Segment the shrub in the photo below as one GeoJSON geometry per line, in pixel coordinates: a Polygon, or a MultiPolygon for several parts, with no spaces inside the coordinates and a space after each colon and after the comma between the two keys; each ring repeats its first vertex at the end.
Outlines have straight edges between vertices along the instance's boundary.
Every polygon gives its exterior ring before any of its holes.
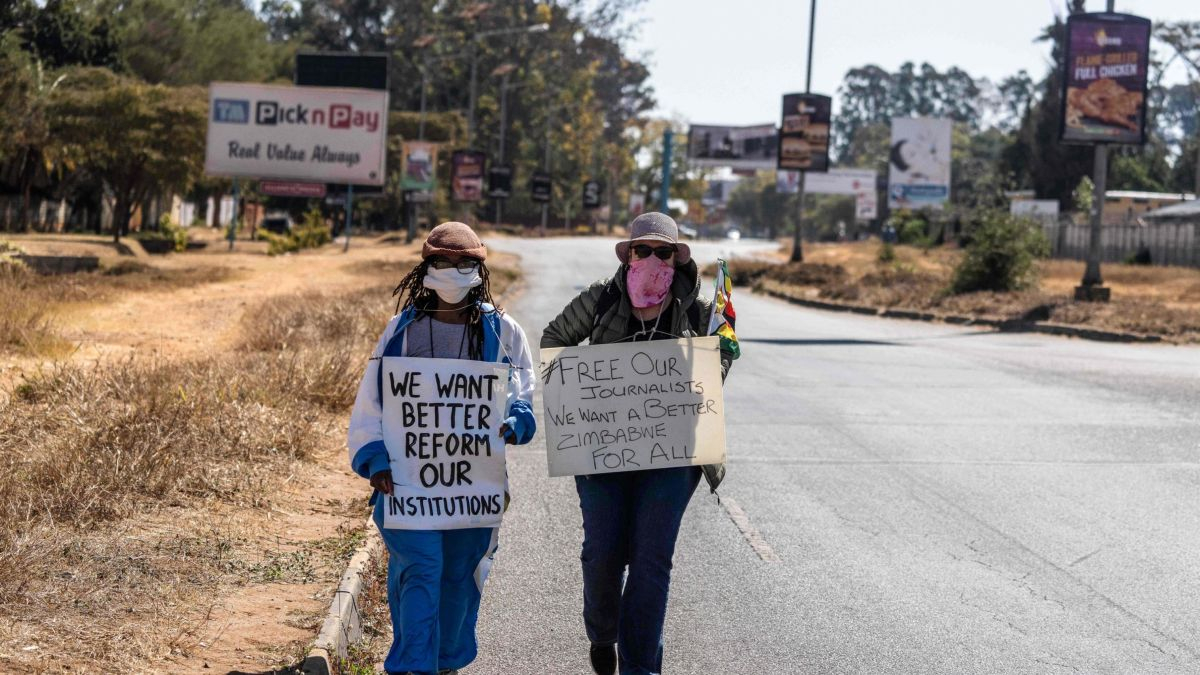
{"type": "MultiPolygon", "coordinates": [[[[759,260],[735,259],[726,261],[729,276],[735,287],[751,287],[769,270],[777,264],[759,260]]],[[[716,262],[705,266],[702,271],[704,275],[710,278],[715,277],[717,272],[716,262]]]]}
{"type": "Polygon", "coordinates": [[[884,242],[880,248],[877,257],[877,261],[881,263],[888,264],[894,262],[896,259],[896,254],[894,246],[889,242],[884,242]]]}
{"type": "Polygon", "coordinates": [[[933,243],[928,235],[929,225],[928,220],[923,214],[906,209],[902,209],[895,212],[889,220],[889,224],[895,229],[899,243],[927,248],[933,243]]]}
{"type": "Polygon", "coordinates": [[[839,265],[832,265],[820,263],[807,263],[801,262],[770,266],[764,277],[787,285],[800,286],[824,286],[841,283],[847,280],[848,276],[846,269],[839,265]]]}
{"type": "Polygon", "coordinates": [[[979,225],[972,231],[972,239],[963,258],[954,272],[950,291],[958,294],[979,291],[995,291],[1000,292],[1025,290],[1036,286],[1036,260],[1049,255],[1049,243],[1045,235],[1035,222],[998,211],[990,211],[982,215],[979,225]]]}
{"type": "Polygon", "coordinates": [[[27,266],[18,256],[22,254],[23,250],[8,241],[0,240],[0,269],[19,269],[24,270],[27,266]]]}
{"type": "Polygon", "coordinates": [[[330,229],[325,223],[319,210],[313,209],[306,213],[304,222],[293,229],[290,233],[283,235],[262,231],[261,236],[268,241],[268,255],[276,255],[298,251],[303,249],[320,247],[332,241],[330,229]]]}
{"type": "Polygon", "coordinates": [[[134,238],[143,241],[149,240],[168,241],[173,242],[173,247],[176,252],[182,252],[186,250],[188,239],[186,230],[174,223],[168,215],[164,214],[160,217],[158,230],[143,230],[134,234],[134,238]]]}

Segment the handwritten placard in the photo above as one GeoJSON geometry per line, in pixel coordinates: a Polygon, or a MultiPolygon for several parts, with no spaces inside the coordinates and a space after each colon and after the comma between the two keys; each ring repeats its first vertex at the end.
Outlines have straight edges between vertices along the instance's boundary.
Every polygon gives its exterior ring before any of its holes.
{"type": "Polygon", "coordinates": [[[384,442],[388,450],[395,488],[392,497],[384,497],[384,527],[399,529],[452,529],[500,526],[505,502],[505,444],[499,432],[504,416],[507,394],[507,370],[487,362],[447,359],[386,357],[382,359],[382,421],[384,442]]]}
{"type": "Polygon", "coordinates": [[[719,346],[717,337],[546,349],[541,350],[540,378],[543,390],[549,471],[550,476],[582,475],[720,463],[725,459],[725,431],[719,346]]]}

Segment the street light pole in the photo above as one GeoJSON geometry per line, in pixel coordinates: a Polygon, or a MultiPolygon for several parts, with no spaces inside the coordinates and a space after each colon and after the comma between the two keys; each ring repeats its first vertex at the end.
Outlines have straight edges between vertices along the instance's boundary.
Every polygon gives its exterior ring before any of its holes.
{"type": "MultiPolygon", "coordinates": [[[[542,170],[547,175],[549,175],[549,166],[551,157],[550,134],[550,123],[553,110],[547,109],[544,124],[544,154],[542,170]]],[[[549,202],[543,202],[542,206],[540,230],[540,236],[545,238],[546,234],[549,202]]]]}
{"type": "Polygon", "coordinates": [[[475,110],[477,98],[477,77],[478,43],[485,38],[510,34],[541,33],[549,30],[549,24],[544,23],[527,26],[493,30],[474,33],[470,39],[470,58],[471,62],[470,71],[468,120],[467,136],[466,140],[468,149],[473,147],[475,128],[475,110]]]}
{"type": "MultiPolygon", "coordinates": [[[[506,126],[507,126],[506,110],[509,74],[507,70],[502,76],[500,106],[500,121],[499,138],[498,161],[499,166],[504,167],[506,126]]],[[[501,222],[503,199],[494,199],[495,203],[495,223],[498,228],[501,222]]]]}
{"type": "MultiPolygon", "coordinates": [[[[797,221],[794,228],[793,247],[790,258],[791,262],[803,262],[802,235],[804,219],[805,193],[805,173],[802,169],[799,173],[797,203],[797,221]]],[[[816,0],[810,0],[810,16],[809,37],[807,54],[805,94],[811,93],[811,83],[813,59],[813,49],[815,29],[816,0]]]]}
{"type": "Polygon", "coordinates": [[[478,54],[477,41],[478,37],[472,37],[470,44],[470,66],[469,99],[468,124],[466,142],[467,149],[471,149],[473,146],[475,127],[475,116],[477,81],[477,58],[478,54]]]}

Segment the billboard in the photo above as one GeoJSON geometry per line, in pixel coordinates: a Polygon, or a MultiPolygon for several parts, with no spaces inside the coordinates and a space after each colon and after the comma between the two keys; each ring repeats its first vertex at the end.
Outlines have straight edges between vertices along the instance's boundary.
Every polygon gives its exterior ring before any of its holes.
{"type": "Polygon", "coordinates": [[[590,180],[583,183],[582,200],[582,205],[584,209],[597,209],[601,207],[603,187],[602,183],[594,180],[590,180]]]}
{"type": "MultiPolygon", "coordinates": [[[[832,169],[826,173],[810,173],[805,176],[805,187],[806,193],[843,195],[854,196],[856,201],[856,219],[867,220],[877,217],[876,171],[867,169],[832,169]]],[[[794,194],[798,192],[800,171],[777,171],[776,190],[781,194],[794,194]]]]}
{"type": "Polygon", "coordinates": [[[403,143],[403,162],[401,178],[401,189],[405,191],[431,191],[435,188],[436,178],[437,152],[437,144],[423,141],[408,141],[403,143]]]}
{"type": "Polygon", "coordinates": [[[552,182],[550,174],[540,171],[536,171],[532,176],[530,182],[531,200],[540,203],[547,203],[551,201],[552,195],[552,182]]]}
{"type": "Polygon", "coordinates": [[[691,164],[701,167],[729,167],[737,169],[769,169],[775,167],[778,142],[775,124],[747,126],[690,125],[688,136],[688,157],[691,164]]]}
{"type": "Polygon", "coordinates": [[[451,171],[451,197],[454,201],[465,202],[473,202],[480,201],[483,197],[484,172],[486,160],[486,154],[480,151],[462,150],[455,150],[452,156],[451,171]]]}
{"type": "Polygon", "coordinates": [[[386,91],[213,82],[211,86],[205,167],[208,175],[371,185],[384,185],[385,176],[388,95],[386,91]]]}
{"type": "Polygon", "coordinates": [[[512,187],[513,167],[510,163],[503,165],[495,165],[489,168],[488,173],[488,197],[491,199],[507,199],[511,197],[512,187]]]}
{"type": "Polygon", "coordinates": [[[893,118],[892,124],[891,147],[889,157],[889,176],[888,203],[890,208],[919,208],[928,207],[939,209],[949,197],[950,188],[952,120],[933,118],[893,118]]]}
{"type": "Polygon", "coordinates": [[[781,127],[777,136],[777,169],[823,172],[828,169],[828,152],[831,116],[831,97],[813,94],[786,94],[783,98],[781,127]]]}
{"type": "Polygon", "coordinates": [[[1141,144],[1145,142],[1146,98],[1151,22],[1144,18],[1121,14],[1077,14],[1069,17],[1067,22],[1068,40],[1065,60],[1063,117],[1060,121],[1060,138],[1066,143],[1112,143],[1141,144]]]}

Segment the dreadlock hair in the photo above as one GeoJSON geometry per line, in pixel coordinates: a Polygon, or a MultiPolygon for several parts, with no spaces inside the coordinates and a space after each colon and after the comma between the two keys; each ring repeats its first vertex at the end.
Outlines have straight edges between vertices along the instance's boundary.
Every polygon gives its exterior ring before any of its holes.
{"type": "MultiPolygon", "coordinates": [[[[503,313],[503,309],[496,304],[491,295],[490,288],[490,274],[484,261],[480,260],[478,270],[483,283],[469,290],[466,297],[467,303],[459,313],[466,315],[468,336],[468,357],[473,360],[480,360],[483,354],[484,330],[482,318],[484,313],[480,308],[480,303],[487,303],[493,307],[493,312],[503,313]]],[[[392,293],[397,298],[396,313],[412,308],[416,313],[416,318],[423,316],[433,316],[436,312],[438,304],[438,297],[435,291],[424,286],[423,281],[431,263],[431,259],[424,259],[403,277],[392,293]]]]}

